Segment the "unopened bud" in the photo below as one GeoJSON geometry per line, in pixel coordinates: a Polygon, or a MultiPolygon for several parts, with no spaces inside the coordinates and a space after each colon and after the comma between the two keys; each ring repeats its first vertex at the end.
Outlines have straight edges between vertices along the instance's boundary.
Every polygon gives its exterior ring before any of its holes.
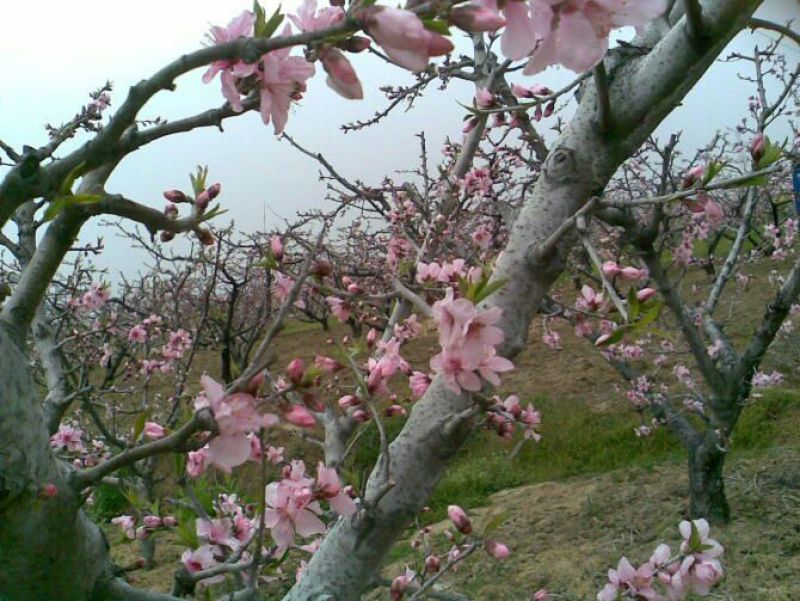
{"type": "Polygon", "coordinates": [[[162,231],[160,234],[160,238],[161,242],[165,242],[163,243],[169,242],[175,238],[175,233],[171,231],[162,231]]]}
{"type": "Polygon", "coordinates": [[[40,496],[44,498],[51,498],[55,497],[58,493],[58,489],[55,484],[51,483],[46,483],[40,491],[40,496]]]}
{"type": "Polygon", "coordinates": [[[460,506],[454,505],[450,505],[447,510],[448,516],[456,528],[458,530],[463,534],[469,535],[472,531],[472,525],[465,511],[460,506]]]}
{"type": "Polygon", "coordinates": [[[208,195],[210,200],[214,200],[219,194],[221,190],[221,184],[217,182],[212,185],[207,189],[208,195]]]}
{"type": "Polygon", "coordinates": [[[198,239],[202,244],[207,246],[211,246],[215,244],[215,240],[213,234],[209,230],[203,229],[197,229],[196,234],[198,239]]]}
{"type": "Polygon", "coordinates": [[[426,572],[431,573],[435,573],[439,571],[441,567],[441,561],[436,555],[431,555],[426,558],[425,563],[425,568],[426,572]]]}
{"type": "Polygon", "coordinates": [[[195,202],[195,206],[200,213],[206,210],[210,202],[211,198],[208,190],[205,190],[199,194],[195,202]]]}
{"type": "Polygon", "coordinates": [[[764,132],[760,132],[753,137],[750,146],[750,154],[754,161],[758,162],[763,158],[765,151],[766,143],[766,139],[763,133],[764,132]]]}
{"type": "Polygon", "coordinates": [[[178,203],[187,202],[187,197],[182,191],[175,189],[172,190],[168,190],[163,193],[164,197],[171,202],[178,203]]]}

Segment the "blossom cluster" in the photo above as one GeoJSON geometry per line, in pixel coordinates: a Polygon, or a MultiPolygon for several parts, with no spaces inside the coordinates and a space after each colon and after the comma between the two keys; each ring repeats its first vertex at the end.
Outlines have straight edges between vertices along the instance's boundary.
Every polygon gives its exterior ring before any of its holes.
{"type": "Polygon", "coordinates": [[[709,523],[704,519],[690,521],[682,521],[678,527],[683,538],[678,554],[674,556],[669,546],[663,543],[658,546],[649,560],[636,569],[625,556],[621,559],[616,570],[610,569],[608,575],[609,581],[597,596],[598,601],[615,601],[625,599],[647,599],[655,601],[679,601],[685,599],[692,593],[702,596],[708,595],[711,588],[719,582],[724,574],[719,559],[724,551],[723,547],[715,540],[709,538],[709,523]],[[658,592],[659,586],[663,588],[666,596],[658,592]]]}
{"type": "Polygon", "coordinates": [[[430,359],[430,366],[434,372],[443,376],[446,386],[455,393],[465,391],[480,391],[484,379],[497,387],[500,383],[499,374],[512,370],[514,366],[512,362],[497,354],[496,348],[504,339],[503,330],[494,325],[501,317],[501,309],[496,307],[480,312],[471,301],[465,298],[456,299],[452,288],[448,288],[444,298],[434,303],[432,310],[438,331],[438,337],[442,350],[430,359]]]}

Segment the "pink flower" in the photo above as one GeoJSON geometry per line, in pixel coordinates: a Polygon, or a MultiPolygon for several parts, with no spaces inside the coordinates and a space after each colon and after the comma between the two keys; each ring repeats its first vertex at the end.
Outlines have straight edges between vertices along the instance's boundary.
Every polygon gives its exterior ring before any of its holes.
{"type": "Polygon", "coordinates": [[[267,485],[265,497],[268,508],[265,513],[265,524],[271,531],[272,536],[280,549],[285,549],[293,542],[296,531],[300,536],[305,537],[325,533],[325,526],[316,515],[322,511],[318,503],[313,500],[312,492],[314,481],[304,476],[304,467],[302,462],[293,462],[289,477],[278,482],[267,485]]]}
{"type": "Polygon", "coordinates": [[[148,335],[146,328],[142,324],[138,324],[129,330],[128,337],[128,341],[135,343],[143,344],[147,341],[148,335]]]}
{"type": "MultiPolygon", "coordinates": [[[[217,562],[214,556],[214,545],[204,545],[193,551],[187,549],[181,556],[181,561],[186,568],[190,573],[199,572],[209,568],[216,564],[217,562]]],[[[208,583],[211,579],[206,579],[204,582],[208,583]]]]}
{"type": "Polygon", "coordinates": [[[101,308],[106,303],[110,297],[110,294],[107,288],[103,287],[100,283],[93,282],[90,288],[81,298],[81,304],[85,309],[94,310],[101,308]]]}
{"type": "Polygon", "coordinates": [[[297,28],[303,31],[315,31],[328,28],[343,20],[345,15],[344,11],[341,7],[335,6],[326,7],[317,12],[317,0],[303,0],[296,14],[291,14],[287,16],[297,28]]]}
{"type": "MultiPolygon", "coordinates": [[[[290,56],[291,46],[271,51],[264,55],[261,60],[262,69],[256,72],[260,90],[260,111],[264,124],[268,124],[272,121],[276,135],[282,133],[288,120],[289,108],[292,100],[299,99],[306,88],[305,81],[314,75],[314,66],[302,57],[290,56]]],[[[282,35],[288,35],[291,28],[287,25],[282,35]]]]}
{"type": "Polygon", "coordinates": [[[272,464],[275,465],[282,463],[284,460],[284,447],[280,447],[276,448],[270,445],[267,449],[267,457],[272,464]]]}
{"type": "Polygon", "coordinates": [[[618,593],[623,592],[634,598],[649,599],[656,600],[657,594],[653,587],[653,566],[647,562],[635,570],[626,557],[622,557],[616,570],[610,569],[608,573],[609,582],[597,597],[598,601],[612,601],[618,598],[618,593]]]}
{"type": "Polygon", "coordinates": [[[476,91],[475,97],[475,103],[478,108],[489,108],[493,105],[495,100],[494,95],[492,92],[485,88],[481,88],[476,91]]]}
{"type": "Polygon", "coordinates": [[[196,533],[199,538],[213,545],[223,545],[235,550],[240,546],[240,541],[234,536],[233,529],[233,522],[228,518],[207,520],[203,519],[196,519],[196,533]]]}
{"type": "Polygon", "coordinates": [[[58,431],[50,437],[50,447],[57,450],[65,449],[70,452],[82,453],[86,451],[82,441],[83,431],[68,425],[61,424],[58,431]]]}
{"type": "MultiPolygon", "coordinates": [[[[454,350],[444,348],[442,352],[432,357],[430,361],[431,368],[434,372],[443,374],[445,385],[458,395],[463,390],[475,392],[481,390],[481,381],[475,371],[480,364],[481,357],[480,352],[468,354],[461,348],[454,350]]],[[[476,349],[470,348],[466,352],[474,351],[476,349]]]]}
{"type": "Polygon", "coordinates": [[[326,467],[322,462],[318,463],[317,475],[315,489],[319,498],[325,499],[338,514],[342,516],[347,517],[354,514],[357,508],[355,502],[342,489],[338,475],[335,469],[326,467]]]}
{"type": "Polygon", "coordinates": [[[111,523],[118,526],[122,529],[128,539],[135,539],[135,518],[132,516],[126,515],[122,515],[111,519],[111,523]]]}
{"type": "MultiPolygon", "coordinates": [[[[533,42],[525,43],[524,33],[534,32],[530,40],[538,39],[530,59],[524,71],[527,76],[536,73],[550,65],[559,64],[578,73],[591,69],[602,59],[608,47],[608,37],[611,30],[617,27],[629,25],[642,26],[659,16],[666,8],[666,0],[640,0],[633,2],[626,0],[530,0],[530,8],[513,7],[513,18],[518,19],[520,32],[514,34],[514,56],[507,54],[508,59],[524,58],[530,51],[524,52],[533,42]]],[[[508,11],[513,5],[526,3],[509,2],[506,8],[506,17],[509,22],[508,30],[512,23],[512,14],[508,11]]],[[[502,51],[506,53],[506,45],[502,51]]]]}
{"type": "Polygon", "coordinates": [[[295,283],[293,278],[276,271],[274,274],[275,279],[273,293],[280,304],[281,303],[285,302],[292,290],[295,283]]]}
{"type": "MultiPolygon", "coordinates": [[[[241,61],[222,60],[213,63],[203,76],[203,83],[209,83],[217,73],[221,72],[222,93],[233,109],[238,112],[243,110],[239,91],[236,86],[236,80],[253,74],[256,70],[256,66],[247,64],[241,61]]],[[[253,32],[253,26],[255,22],[255,16],[249,11],[243,11],[239,16],[230,22],[227,28],[212,26],[210,36],[214,44],[220,45],[233,41],[241,37],[250,37],[253,32]]],[[[172,198],[167,197],[175,202],[172,198]]]]}
{"type": "Polygon", "coordinates": [[[351,312],[351,307],[349,303],[335,296],[328,296],[325,300],[331,311],[340,321],[345,322],[349,319],[351,312]]]}
{"type": "Polygon", "coordinates": [[[283,257],[284,252],[284,248],[281,236],[276,234],[271,237],[270,242],[270,248],[272,253],[276,260],[280,261],[283,257]]]}
{"type": "Polygon", "coordinates": [[[187,474],[193,477],[198,477],[204,472],[207,467],[209,462],[208,455],[208,448],[206,447],[197,451],[190,451],[187,456],[187,463],[186,468],[187,474]]]}
{"type": "Polygon", "coordinates": [[[415,398],[421,398],[427,390],[431,382],[431,377],[422,372],[414,371],[409,379],[409,385],[415,398]]]}
{"type": "Polygon", "coordinates": [[[427,69],[429,57],[447,54],[453,50],[453,44],[442,35],[428,31],[417,16],[412,12],[384,6],[371,6],[363,11],[361,17],[365,24],[367,32],[383,49],[390,58],[399,65],[412,71],[422,71],[427,69]]]}
{"type": "Polygon", "coordinates": [[[164,427],[154,422],[147,421],[145,424],[143,431],[143,435],[149,439],[153,440],[161,438],[165,435],[166,431],[164,427]]]}
{"type": "Polygon", "coordinates": [[[581,290],[581,294],[575,304],[576,309],[581,311],[594,312],[598,311],[603,302],[603,295],[595,292],[590,286],[584,285],[581,290]]]}
{"type": "Polygon", "coordinates": [[[499,374],[514,370],[514,364],[509,360],[496,354],[493,347],[487,354],[481,362],[478,368],[481,377],[495,386],[500,386],[500,381],[499,374]]]}
{"type": "Polygon", "coordinates": [[[640,289],[637,293],[637,299],[641,302],[645,302],[656,296],[657,292],[655,289],[648,287],[640,289]]]}
{"type": "Polygon", "coordinates": [[[457,530],[463,534],[468,535],[472,533],[472,525],[465,511],[459,505],[449,505],[447,511],[448,516],[457,530]]]}

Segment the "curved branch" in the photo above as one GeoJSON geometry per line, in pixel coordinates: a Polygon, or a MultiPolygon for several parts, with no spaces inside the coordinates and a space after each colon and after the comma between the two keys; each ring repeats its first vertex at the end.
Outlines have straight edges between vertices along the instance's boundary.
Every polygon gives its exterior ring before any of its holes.
{"type": "Polygon", "coordinates": [[[74,472],[71,478],[73,487],[78,490],[82,489],[100,480],[104,477],[125,466],[148,457],[173,451],[180,451],[184,449],[191,436],[200,431],[215,431],[216,425],[210,410],[202,409],[194,414],[191,420],[171,434],[155,441],[132,447],[91,468],[81,471],[74,472]]]}

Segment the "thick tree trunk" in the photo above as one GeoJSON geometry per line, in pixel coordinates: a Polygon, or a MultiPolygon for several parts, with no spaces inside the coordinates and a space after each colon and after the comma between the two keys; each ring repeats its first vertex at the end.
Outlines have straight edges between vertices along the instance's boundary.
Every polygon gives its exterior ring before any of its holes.
{"type": "Polygon", "coordinates": [[[97,578],[109,567],[106,542],[100,530],[81,511],[82,499],[68,484],[67,467],[57,461],[51,451],[39,400],[30,377],[28,359],[20,349],[20,336],[0,324],[0,599],[7,601],[56,600],[63,601],[85,601],[90,597],[97,578]],[[47,484],[53,484],[57,493],[52,497],[45,496],[44,491],[47,484]]]}
{"type": "Polygon", "coordinates": [[[723,469],[726,454],[715,447],[709,448],[704,442],[689,450],[690,506],[690,514],[693,519],[705,518],[712,523],[724,523],[730,520],[730,510],[725,493],[723,469]]]}
{"type": "MultiPolygon", "coordinates": [[[[509,244],[497,263],[494,276],[508,283],[489,300],[503,310],[501,324],[507,338],[500,351],[505,356],[513,356],[524,348],[530,323],[546,292],[563,269],[562,260],[568,250],[567,244],[560,244],[555,254],[537,262],[533,250],[545,241],[593,195],[601,193],[621,162],[630,156],[699,79],[733,35],[743,27],[759,0],[722,0],[702,4],[706,28],[704,41],[691,38],[683,22],[669,30],[648,55],[618,68],[609,81],[615,131],[610,136],[599,129],[595,118],[598,100],[595,88],[586,85],[579,109],[546,160],[542,175],[511,229],[509,244]]],[[[379,463],[369,479],[364,501],[369,505],[351,519],[338,521],[310,562],[300,582],[287,594],[284,601],[356,601],[370,586],[382,562],[407,523],[425,503],[470,432],[475,405],[468,394],[455,395],[437,378],[413,409],[403,429],[390,446],[389,482],[379,463]]]]}

